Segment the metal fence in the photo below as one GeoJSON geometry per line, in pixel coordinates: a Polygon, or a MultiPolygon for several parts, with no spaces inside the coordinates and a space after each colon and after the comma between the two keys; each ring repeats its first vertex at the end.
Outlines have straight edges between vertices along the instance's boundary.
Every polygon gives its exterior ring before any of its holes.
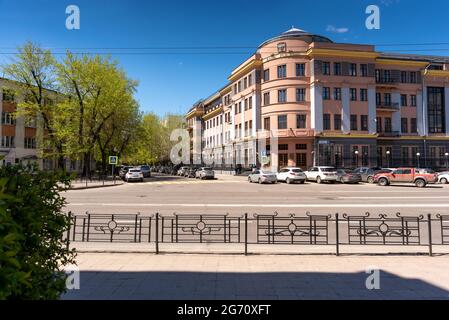
{"type": "Polygon", "coordinates": [[[283,216],[276,213],[235,216],[209,214],[205,215],[185,214],[161,215],[157,213],[149,216],[138,214],[98,214],[88,213],[81,215],[68,214],[72,222],[67,234],[68,242],[93,242],[152,243],[156,253],[160,253],[160,246],[181,243],[202,244],[215,243],[244,245],[244,253],[248,254],[248,245],[301,245],[334,246],[336,255],[340,254],[340,245],[361,246],[377,245],[382,246],[426,246],[431,256],[435,246],[449,245],[449,215],[437,215],[404,216],[399,213],[391,216],[384,214],[372,215],[368,212],[361,215],[334,214],[322,215],[313,215],[308,212],[300,216],[293,214],[283,216]]]}

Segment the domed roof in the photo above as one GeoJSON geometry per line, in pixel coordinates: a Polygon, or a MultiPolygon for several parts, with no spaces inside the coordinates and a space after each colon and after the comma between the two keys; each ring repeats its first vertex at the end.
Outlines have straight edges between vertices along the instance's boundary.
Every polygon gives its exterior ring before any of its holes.
{"type": "Polygon", "coordinates": [[[302,40],[308,43],[317,42],[327,42],[332,43],[333,41],[326,37],[314,34],[301,29],[296,28],[292,26],[292,28],[284,32],[277,36],[266,41],[262,43],[259,47],[260,48],[266,45],[267,44],[272,42],[281,40],[294,38],[302,40]]]}

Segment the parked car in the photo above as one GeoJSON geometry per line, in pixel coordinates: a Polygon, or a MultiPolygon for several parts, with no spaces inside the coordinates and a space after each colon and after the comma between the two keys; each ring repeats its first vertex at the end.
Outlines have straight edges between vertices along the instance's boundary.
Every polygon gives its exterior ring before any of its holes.
{"type": "Polygon", "coordinates": [[[190,167],[187,171],[186,169],[185,177],[190,178],[195,178],[195,174],[198,168],[194,167],[190,167]]]}
{"type": "Polygon", "coordinates": [[[119,171],[119,176],[121,179],[125,180],[125,176],[128,171],[133,167],[131,166],[122,166],[122,167],[119,171]]]}
{"type": "Polygon", "coordinates": [[[428,184],[436,183],[438,180],[438,175],[434,171],[430,169],[410,168],[399,168],[387,173],[380,173],[376,174],[375,178],[375,182],[382,186],[387,186],[391,184],[398,183],[412,183],[419,187],[424,187],[428,184]]]}
{"type": "Polygon", "coordinates": [[[445,184],[449,183],[449,172],[440,172],[438,175],[438,182],[443,183],[441,184],[445,184]]]}
{"type": "Polygon", "coordinates": [[[277,183],[277,177],[275,173],[273,172],[264,170],[256,169],[248,176],[248,180],[250,183],[254,182],[258,182],[259,184],[266,183],[273,183],[273,184],[277,183]]]}
{"type": "Polygon", "coordinates": [[[315,181],[318,183],[327,182],[331,183],[335,183],[337,180],[337,175],[336,168],[327,166],[316,166],[318,167],[313,167],[309,169],[309,170],[305,172],[307,179],[308,180],[315,181]]]}
{"type": "Polygon", "coordinates": [[[130,168],[128,172],[125,175],[125,181],[127,182],[134,181],[138,181],[143,182],[144,178],[142,171],[141,172],[140,168],[130,168]]]}
{"type": "Polygon", "coordinates": [[[146,165],[142,165],[140,166],[140,170],[141,170],[144,177],[144,178],[149,177],[151,177],[151,171],[150,166],[146,165]]]}
{"type": "Polygon", "coordinates": [[[390,170],[378,167],[371,167],[373,168],[365,167],[361,167],[356,169],[353,172],[357,174],[360,174],[362,183],[363,182],[372,183],[374,183],[374,175],[384,170],[390,170]]]}
{"type": "Polygon", "coordinates": [[[296,182],[302,184],[304,183],[306,179],[306,175],[304,173],[301,168],[293,167],[285,167],[287,168],[282,168],[277,174],[277,180],[286,182],[288,184],[296,182]]]}
{"type": "Polygon", "coordinates": [[[209,167],[202,167],[195,171],[195,178],[200,179],[214,179],[215,177],[213,169],[209,167]]]}
{"type": "Polygon", "coordinates": [[[187,169],[188,171],[189,167],[185,166],[184,166],[182,167],[177,171],[177,175],[180,176],[184,176],[187,169]]]}
{"type": "Polygon", "coordinates": [[[337,172],[337,181],[341,183],[358,183],[362,181],[361,175],[360,174],[353,171],[354,170],[346,169],[339,169],[335,172],[337,172]]]}

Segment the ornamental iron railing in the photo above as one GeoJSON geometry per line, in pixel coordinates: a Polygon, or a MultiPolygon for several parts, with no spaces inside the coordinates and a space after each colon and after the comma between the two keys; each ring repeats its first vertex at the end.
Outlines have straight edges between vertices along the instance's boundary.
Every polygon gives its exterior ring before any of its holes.
{"type": "Polygon", "coordinates": [[[158,213],[146,216],[139,214],[95,214],[87,212],[86,214],[76,215],[69,213],[71,224],[66,234],[68,242],[96,242],[149,243],[155,246],[155,252],[160,253],[160,245],[168,245],[178,243],[205,244],[244,244],[244,253],[248,254],[248,245],[292,245],[335,246],[335,253],[339,255],[341,245],[360,246],[376,245],[381,246],[426,246],[430,255],[433,255],[433,248],[438,245],[449,245],[449,215],[431,214],[415,216],[397,214],[393,215],[381,214],[373,215],[367,212],[361,215],[333,214],[315,215],[307,212],[303,215],[294,214],[280,215],[276,212],[272,214],[260,214],[236,216],[225,214],[182,214],[162,215],[158,213]]]}

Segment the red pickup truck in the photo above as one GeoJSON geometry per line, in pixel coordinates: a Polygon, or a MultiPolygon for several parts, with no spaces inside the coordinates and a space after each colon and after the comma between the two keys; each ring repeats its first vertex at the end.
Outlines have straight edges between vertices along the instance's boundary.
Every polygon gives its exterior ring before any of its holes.
{"type": "Polygon", "coordinates": [[[430,169],[408,168],[399,168],[389,172],[382,172],[375,175],[374,180],[378,185],[383,186],[387,186],[394,183],[414,183],[418,187],[424,187],[428,184],[436,183],[438,180],[438,175],[434,171],[430,169]]]}

